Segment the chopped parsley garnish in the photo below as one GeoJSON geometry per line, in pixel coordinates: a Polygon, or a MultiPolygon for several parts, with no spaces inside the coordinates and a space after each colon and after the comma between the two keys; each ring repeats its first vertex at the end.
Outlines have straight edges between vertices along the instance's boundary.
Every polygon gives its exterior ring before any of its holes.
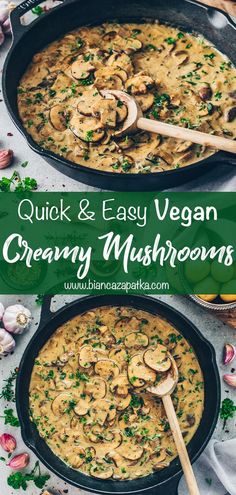
{"type": "Polygon", "coordinates": [[[176,39],[172,37],[169,37],[164,40],[164,41],[168,42],[166,43],[170,45],[175,44],[176,40],[176,39]]]}
{"type": "Polygon", "coordinates": [[[213,53],[209,53],[211,54],[204,54],[204,58],[207,59],[213,60],[214,59],[216,55],[213,53]]]}
{"type": "Polygon", "coordinates": [[[32,8],[31,12],[32,10],[32,13],[38,16],[40,16],[44,11],[44,9],[39,5],[37,6],[36,6],[33,8],[32,8]]]}
{"type": "Polygon", "coordinates": [[[222,93],[218,91],[217,91],[214,96],[216,100],[220,100],[222,97],[222,93]]]}
{"type": "Polygon", "coordinates": [[[94,131],[90,130],[86,132],[86,136],[85,138],[87,142],[91,142],[93,138],[94,131]]]}

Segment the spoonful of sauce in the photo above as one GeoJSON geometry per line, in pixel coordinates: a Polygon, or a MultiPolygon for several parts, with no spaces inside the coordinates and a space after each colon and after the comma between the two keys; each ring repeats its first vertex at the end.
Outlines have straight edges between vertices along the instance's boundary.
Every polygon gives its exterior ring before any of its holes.
{"type": "Polygon", "coordinates": [[[135,99],[125,92],[118,90],[102,90],[101,93],[105,98],[115,97],[121,101],[127,106],[128,112],[127,116],[121,128],[115,132],[116,136],[120,136],[130,134],[138,131],[139,129],[158,134],[175,138],[213,148],[233,153],[236,153],[236,141],[216,135],[208,134],[195,130],[189,129],[175,125],[166,123],[159,121],[144,118],[140,107],[135,99]]]}
{"type": "Polygon", "coordinates": [[[158,344],[155,350],[149,350],[144,353],[143,358],[145,364],[157,372],[161,370],[160,374],[157,375],[160,381],[156,384],[147,388],[147,391],[153,395],[161,398],[165,409],[166,414],[172,433],[183,470],[190,495],[200,495],[195,477],[185,444],[173,404],[171,396],[177,385],[178,381],[178,369],[175,361],[173,357],[164,346],[158,344]]]}

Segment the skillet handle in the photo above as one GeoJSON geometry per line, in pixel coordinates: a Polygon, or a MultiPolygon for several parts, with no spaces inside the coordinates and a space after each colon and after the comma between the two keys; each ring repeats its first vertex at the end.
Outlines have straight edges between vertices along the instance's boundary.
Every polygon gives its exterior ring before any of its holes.
{"type": "Polygon", "coordinates": [[[53,313],[51,310],[51,304],[53,296],[52,294],[48,294],[44,296],[43,301],[41,313],[40,320],[38,328],[39,329],[43,326],[45,322],[49,321],[53,314],[53,313]]]}
{"type": "MultiPolygon", "coordinates": [[[[25,26],[21,24],[21,17],[33,8],[37,6],[43,2],[43,0],[25,0],[14,8],[11,12],[10,15],[10,20],[13,38],[14,42],[17,40],[28,31],[31,26],[32,23],[25,25],[25,26]]],[[[50,10],[41,15],[47,15],[52,9],[51,8],[50,10]]],[[[35,20],[31,22],[36,22],[40,19],[35,19],[35,20]]],[[[61,5],[56,5],[58,6],[53,7],[53,9],[59,6],[61,5]]],[[[63,0],[61,0],[61,3],[63,3],[63,0]]]]}

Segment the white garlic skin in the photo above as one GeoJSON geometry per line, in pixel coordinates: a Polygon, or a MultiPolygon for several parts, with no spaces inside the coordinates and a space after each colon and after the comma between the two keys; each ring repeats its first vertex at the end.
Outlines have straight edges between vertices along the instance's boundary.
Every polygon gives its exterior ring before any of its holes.
{"type": "Polygon", "coordinates": [[[0,322],[2,320],[5,309],[2,303],[0,301],[0,322]]]}
{"type": "Polygon", "coordinates": [[[22,305],[18,304],[16,304],[6,308],[6,309],[3,316],[3,323],[6,330],[11,333],[16,334],[21,334],[26,330],[29,328],[31,321],[31,313],[27,308],[22,305]]]}
{"type": "Polygon", "coordinates": [[[0,356],[5,356],[10,353],[15,349],[15,346],[16,344],[14,339],[5,329],[1,328],[0,329],[0,356]]]}

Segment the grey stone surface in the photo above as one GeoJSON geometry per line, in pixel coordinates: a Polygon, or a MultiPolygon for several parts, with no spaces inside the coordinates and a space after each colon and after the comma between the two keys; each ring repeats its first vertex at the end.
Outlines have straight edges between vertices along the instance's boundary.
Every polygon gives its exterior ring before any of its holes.
{"type": "MultiPolygon", "coordinates": [[[[162,300],[180,311],[194,323],[205,336],[206,338],[210,340],[215,348],[220,376],[226,371],[222,364],[222,349],[224,343],[229,342],[236,344],[236,331],[219,321],[216,317],[199,307],[194,303],[185,297],[169,296],[157,296],[157,298],[162,300]]],[[[40,318],[40,314],[41,308],[35,304],[35,296],[1,296],[0,301],[6,306],[14,303],[19,302],[25,305],[32,311],[33,319],[31,327],[25,334],[17,337],[17,345],[14,354],[0,359],[0,391],[3,384],[3,380],[9,376],[11,370],[18,366],[24,350],[29,340],[37,329],[40,318]]],[[[33,466],[36,459],[35,455],[24,446],[19,429],[3,425],[3,420],[0,418],[0,434],[4,432],[9,432],[16,436],[18,442],[17,453],[26,451],[30,453],[30,466],[33,466]]],[[[66,484],[57,477],[52,474],[48,483],[48,487],[62,490],[69,489],[69,495],[80,495],[81,491],[66,484]]],[[[9,468],[5,466],[4,462],[0,462],[0,478],[1,494],[6,495],[13,494],[13,491],[7,485],[6,479],[10,472],[9,468]]],[[[220,440],[228,439],[235,436],[235,420],[229,421],[228,426],[229,433],[222,432],[222,421],[219,420],[214,436],[220,440]]],[[[56,311],[65,304],[77,298],[77,296],[55,296],[52,301],[52,311],[56,311]]],[[[221,379],[222,385],[222,398],[227,397],[231,397],[235,400],[235,391],[231,389],[227,394],[228,389],[221,379]]],[[[30,484],[27,493],[30,495],[36,495],[41,492],[30,484]]],[[[8,405],[1,399],[0,404],[1,411],[8,405]]],[[[23,495],[24,491],[18,490],[19,495],[23,495]]],[[[229,372],[234,365],[226,368],[229,372]]],[[[4,451],[0,451],[0,456],[4,455],[4,451]]],[[[44,467],[42,471],[47,471],[44,467]]]]}

